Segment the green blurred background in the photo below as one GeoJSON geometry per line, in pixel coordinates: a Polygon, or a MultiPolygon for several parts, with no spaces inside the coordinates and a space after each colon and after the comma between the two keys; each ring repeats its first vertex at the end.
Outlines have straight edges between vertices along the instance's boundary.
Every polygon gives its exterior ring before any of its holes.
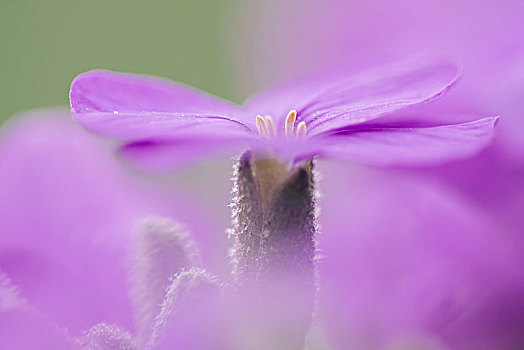
{"type": "Polygon", "coordinates": [[[227,49],[237,33],[229,23],[238,23],[240,12],[236,11],[242,0],[189,0],[185,1],[163,0],[95,0],[91,1],[27,0],[23,1],[5,0],[0,2],[0,122],[21,111],[48,106],[68,104],[68,91],[71,80],[81,72],[96,68],[101,68],[163,76],[195,86],[220,96],[238,101],[246,95],[238,92],[233,61],[227,49]]]}

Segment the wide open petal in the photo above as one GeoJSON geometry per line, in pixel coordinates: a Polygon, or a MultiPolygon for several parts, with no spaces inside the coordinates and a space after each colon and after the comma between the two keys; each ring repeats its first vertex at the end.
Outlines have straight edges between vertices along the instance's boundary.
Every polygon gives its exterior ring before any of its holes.
{"type": "Polygon", "coordinates": [[[238,106],[181,84],[158,78],[106,71],[96,70],[81,74],[75,78],[71,86],[70,95],[71,106],[74,114],[87,128],[97,132],[126,139],[142,139],[153,136],[166,136],[183,128],[185,132],[191,132],[199,125],[198,132],[209,132],[214,129],[219,133],[227,132],[228,127],[249,130],[233,118],[242,114],[238,106]]]}
{"type": "Polygon", "coordinates": [[[239,107],[231,103],[185,85],[161,78],[133,74],[99,70],[95,70],[78,75],[72,82],[70,93],[71,108],[77,113],[106,112],[118,111],[123,112],[172,112],[205,114],[206,113],[214,113],[233,116],[238,113],[239,107]]]}
{"type": "Polygon", "coordinates": [[[75,113],[76,118],[88,129],[94,132],[128,141],[134,141],[151,140],[164,141],[181,138],[195,137],[203,141],[206,137],[217,138],[247,138],[252,134],[249,128],[241,123],[228,118],[214,115],[205,115],[159,112],[148,112],[134,113],[129,112],[125,113],[91,113],[81,114],[75,113]]]}
{"type": "Polygon", "coordinates": [[[348,159],[371,165],[388,166],[427,166],[467,157],[485,147],[491,140],[496,122],[499,117],[490,117],[466,123],[423,128],[406,128],[380,127],[348,131],[338,134],[327,136],[324,143],[320,148],[319,155],[328,157],[348,159]]]}
{"type": "Polygon", "coordinates": [[[310,135],[370,120],[402,108],[429,102],[441,96],[454,84],[460,75],[460,71],[455,63],[447,60],[417,59],[383,66],[353,75],[347,68],[338,66],[268,90],[253,97],[247,104],[248,109],[262,113],[275,114],[279,124],[284,124],[282,119],[289,110],[296,109],[298,114],[297,121],[306,121],[310,135]]]}

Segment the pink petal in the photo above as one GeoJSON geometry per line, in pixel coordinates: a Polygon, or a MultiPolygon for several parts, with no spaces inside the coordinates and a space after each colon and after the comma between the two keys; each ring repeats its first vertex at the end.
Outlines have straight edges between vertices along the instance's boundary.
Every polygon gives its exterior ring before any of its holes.
{"type": "Polygon", "coordinates": [[[320,155],[328,157],[348,159],[372,165],[389,166],[427,166],[467,157],[477,152],[489,143],[493,135],[493,129],[499,117],[490,117],[467,123],[421,128],[368,128],[329,136],[325,138],[325,142],[319,151],[320,155]]]}
{"type": "Polygon", "coordinates": [[[227,133],[228,128],[250,131],[233,117],[241,115],[239,107],[235,105],[181,84],[158,78],[106,71],[92,71],[79,75],[71,84],[70,99],[73,112],[80,121],[88,128],[97,132],[126,139],[142,139],[155,136],[163,137],[178,133],[181,127],[184,133],[197,132],[210,133],[214,130],[220,134],[227,133]]]}
{"type": "Polygon", "coordinates": [[[275,114],[279,125],[283,124],[283,118],[290,109],[297,109],[298,121],[306,121],[310,134],[316,134],[326,131],[364,122],[402,108],[429,102],[441,96],[454,84],[460,75],[459,69],[455,63],[444,60],[427,60],[420,59],[385,66],[352,75],[347,68],[338,66],[268,90],[252,98],[247,106],[252,112],[275,114]]]}
{"type": "Polygon", "coordinates": [[[74,112],[79,113],[108,112],[118,111],[123,112],[173,112],[202,114],[215,113],[226,115],[235,115],[238,111],[238,106],[187,86],[161,78],[124,73],[119,73],[108,71],[96,70],[81,74],[74,79],[71,86],[70,94],[71,106],[74,112]]]}
{"type": "Polygon", "coordinates": [[[160,112],[162,113],[152,112],[133,113],[129,112],[119,113],[118,114],[110,113],[99,113],[75,114],[77,119],[88,129],[95,132],[128,141],[136,141],[153,139],[158,140],[166,140],[190,137],[196,137],[201,140],[207,137],[220,138],[243,137],[248,138],[251,134],[250,129],[244,125],[230,118],[213,115],[204,115],[160,112]]]}
{"type": "Polygon", "coordinates": [[[379,69],[337,84],[317,96],[303,108],[299,110],[300,120],[307,122],[309,131],[316,134],[325,131],[364,122],[405,107],[426,103],[436,99],[446,92],[455,82],[459,75],[458,67],[450,62],[442,61],[400,64],[392,67],[379,69]]]}

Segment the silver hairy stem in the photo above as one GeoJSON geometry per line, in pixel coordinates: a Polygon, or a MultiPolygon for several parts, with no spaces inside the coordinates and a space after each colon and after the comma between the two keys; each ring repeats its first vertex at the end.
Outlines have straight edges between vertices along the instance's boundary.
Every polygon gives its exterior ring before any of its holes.
{"type": "Polygon", "coordinates": [[[233,230],[235,241],[232,257],[234,266],[234,275],[240,294],[246,296],[251,303],[260,306],[261,310],[252,310],[251,315],[258,314],[263,321],[286,330],[284,338],[274,335],[270,337],[278,338],[279,348],[301,348],[311,322],[316,291],[315,258],[316,211],[315,206],[316,196],[311,162],[298,166],[290,166],[273,159],[258,159],[249,152],[245,152],[240,158],[235,171],[233,209],[233,230]]]}

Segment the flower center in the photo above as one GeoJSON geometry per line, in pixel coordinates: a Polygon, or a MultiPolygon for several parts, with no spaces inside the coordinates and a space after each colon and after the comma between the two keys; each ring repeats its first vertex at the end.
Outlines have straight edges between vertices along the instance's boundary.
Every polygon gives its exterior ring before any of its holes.
{"type": "MultiPolygon", "coordinates": [[[[285,120],[285,137],[289,137],[300,138],[306,136],[307,132],[307,127],[304,121],[298,123],[295,128],[296,121],[297,115],[296,110],[291,110],[288,114],[285,120]]],[[[277,133],[276,129],[275,124],[271,116],[267,115],[265,118],[260,115],[257,115],[256,120],[256,125],[260,136],[264,137],[271,138],[275,137],[277,133]]]]}

